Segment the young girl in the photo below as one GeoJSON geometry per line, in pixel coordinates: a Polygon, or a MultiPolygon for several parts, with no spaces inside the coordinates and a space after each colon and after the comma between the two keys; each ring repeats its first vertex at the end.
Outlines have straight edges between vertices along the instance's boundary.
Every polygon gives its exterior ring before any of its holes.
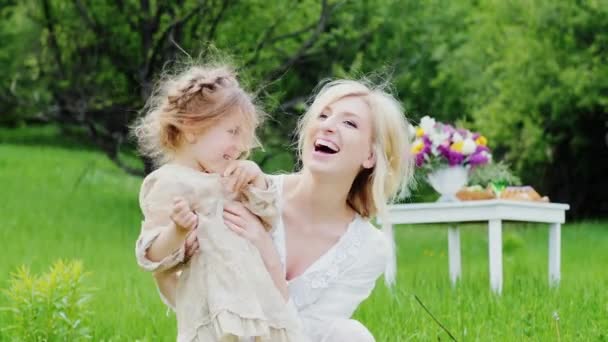
{"type": "Polygon", "coordinates": [[[162,82],[149,101],[146,114],[136,125],[135,132],[142,152],[158,161],[162,166],[147,176],[143,182],[140,194],[140,205],[145,218],[136,245],[136,254],[139,265],[146,270],[158,273],[184,267],[178,283],[167,295],[166,302],[174,303],[178,324],[178,341],[233,341],[243,337],[255,337],[255,341],[300,341],[299,326],[294,312],[289,311],[284,298],[268,271],[268,265],[258,251],[258,243],[242,239],[224,223],[224,210],[237,200],[261,219],[267,229],[271,226],[276,216],[275,189],[268,186],[265,177],[255,163],[239,159],[255,141],[254,131],[259,122],[259,114],[250,97],[239,85],[234,74],[229,68],[195,66],[162,82]],[[184,266],[184,242],[188,233],[196,229],[196,237],[201,243],[199,252],[184,266]]]}

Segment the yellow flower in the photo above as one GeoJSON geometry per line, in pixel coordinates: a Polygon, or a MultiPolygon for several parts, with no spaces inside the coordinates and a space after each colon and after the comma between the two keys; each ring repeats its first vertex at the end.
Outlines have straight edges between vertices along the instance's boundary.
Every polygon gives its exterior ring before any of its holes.
{"type": "Polygon", "coordinates": [[[487,139],[483,136],[480,135],[476,140],[475,142],[479,145],[483,146],[487,146],[487,139]]]}
{"type": "Polygon", "coordinates": [[[418,137],[422,137],[425,133],[424,129],[423,129],[420,127],[419,126],[416,130],[416,136],[418,137]]]}
{"type": "Polygon", "coordinates": [[[422,151],[424,147],[424,143],[420,140],[416,140],[412,146],[411,151],[413,154],[417,154],[421,152],[422,151]]]}
{"type": "Polygon", "coordinates": [[[459,141],[454,143],[450,146],[451,151],[452,150],[458,152],[462,152],[462,148],[463,148],[464,141],[459,141]]]}

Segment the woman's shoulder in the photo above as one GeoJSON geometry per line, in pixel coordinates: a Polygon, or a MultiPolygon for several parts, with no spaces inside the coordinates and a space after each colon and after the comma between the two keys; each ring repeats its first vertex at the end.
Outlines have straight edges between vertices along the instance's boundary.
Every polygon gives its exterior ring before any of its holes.
{"type": "Polygon", "coordinates": [[[365,235],[365,239],[368,244],[372,244],[375,247],[380,247],[385,246],[388,242],[385,233],[381,229],[377,227],[368,219],[358,216],[356,220],[358,221],[359,231],[360,229],[361,234],[365,235]]]}
{"type": "Polygon", "coordinates": [[[383,268],[388,261],[390,254],[389,241],[386,235],[383,231],[372,224],[370,220],[361,217],[357,217],[357,231],[361,245],[361,252],[363,256],[360,260],[360,263],[367,264],[381,265],[383,268]]]}

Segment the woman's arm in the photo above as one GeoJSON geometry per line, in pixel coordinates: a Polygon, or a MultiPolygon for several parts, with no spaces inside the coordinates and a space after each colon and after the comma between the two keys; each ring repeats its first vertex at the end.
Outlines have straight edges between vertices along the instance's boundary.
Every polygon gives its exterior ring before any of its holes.
{"type": "Polygon", "coordinates": [[[175,311],[176,303],[176,297],[177,285],[179,276],[176,270],[172,269],[173,270],[158,271],[153,273],[155,282],[161,297],[162,301],[173,310],[175,311]]]}
{"type": "Polygon", "coordinates": [[[224,206],[224,213],[223,217],[227,227],[239,235],[248,240],[257,248],[261,256],[265,266],[275,285],[285,300],[289,301],[289,293],[282,264],[278,253],[273,243],[270,235],[265,229],[259,218],[252,213],[240,203],[229,203],[224,206]]]}
{"type": "MultiPolygon", "coordinates": [[[[179,277],[179,267],[175,267],[168,270],[154,272],[153,275],[162,300],[166,305],[175,310],[177,285],[179,277]]],[[[189,260],[193,255],[199,252],[199,247],[196,229],[195,229],[189,233],[184,244],[185,254],[185,261],[189,260]]]]}

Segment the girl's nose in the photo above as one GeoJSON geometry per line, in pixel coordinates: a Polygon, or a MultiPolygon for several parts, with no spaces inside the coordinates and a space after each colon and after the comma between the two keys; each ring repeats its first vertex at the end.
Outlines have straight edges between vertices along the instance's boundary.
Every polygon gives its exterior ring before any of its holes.
{"type": "Polygon", "coordinates": [[[244,140],[246,139],[239,139],[233,146],[231,150],[231,156],[235,159],[239,158],[243,153],[249,149],[249,144],[244,140]]]}

